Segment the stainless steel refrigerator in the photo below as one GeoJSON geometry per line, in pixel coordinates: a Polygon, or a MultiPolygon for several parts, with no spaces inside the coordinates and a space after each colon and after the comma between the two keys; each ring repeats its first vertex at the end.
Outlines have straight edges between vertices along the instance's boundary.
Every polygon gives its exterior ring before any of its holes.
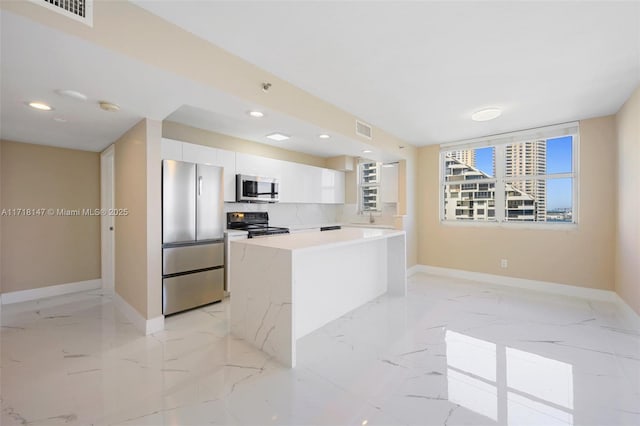
{"type": "Polygon", "coordinates": [[[163,314],[167,315],[221,300],[224,296],[223,181],[223,169],[219,167],[163,159],[162,176],[162,230],[163,272],[163,314]]]}

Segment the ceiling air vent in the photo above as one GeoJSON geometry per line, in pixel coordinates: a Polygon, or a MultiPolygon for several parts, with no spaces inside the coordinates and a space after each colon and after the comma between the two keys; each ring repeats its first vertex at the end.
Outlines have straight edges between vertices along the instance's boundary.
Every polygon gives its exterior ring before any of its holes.
{"type": "Polygon", "coordinates": [[[369,125],[358,120],[356,120],[356,134],[370,140],[372,139],[372,127],[369,125]]]}
{"type": "Polygon", "coordinates": [[[84,23],[89,26],[93,26],[93,4],[94,0],[30,0],[31,2],[39,4],[49,9],[57,12],[63,15],[84,23]]]}

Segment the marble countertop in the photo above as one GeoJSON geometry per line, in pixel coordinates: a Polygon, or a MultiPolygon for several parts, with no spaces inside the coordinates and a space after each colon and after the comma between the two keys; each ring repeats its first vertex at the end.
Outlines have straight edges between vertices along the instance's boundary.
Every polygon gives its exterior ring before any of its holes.
{"type": "Polygon", "coordinates": [[[339,246],[352,244],[403,235],[406,233],[401,230],[395,230],[376,228],[341,228],[343,229],[320,232],[308,232],[292,234],[286,234],[263,237],[245,240],[233,241],[232,244],[242,244],[275,248],[285,250],[301,250],[319,248],[324,249],[339,246]]]}
{"type": "Polygon", "coordinates": [[[227,229],[223,232],[226,234],[230,236],[247,236],[248,232],[249,231],[243,230],[231,229],[227,229]]]}
{"type": "Polygon", "coordinates": [[[320,229],[321,227],[332,226],[346,226],[342,223],[330,223],[308,224],[276,224],[274,223],[269,226],[284,227],[288,228],[293,231],[300,230],[307,230],[320,229]]]}

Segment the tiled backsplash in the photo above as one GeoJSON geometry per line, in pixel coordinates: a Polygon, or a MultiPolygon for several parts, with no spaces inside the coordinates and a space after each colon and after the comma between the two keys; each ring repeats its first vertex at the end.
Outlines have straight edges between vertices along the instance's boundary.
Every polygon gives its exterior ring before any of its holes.
{"type": "MultiPolygon", "coordinates": [[[[369,215],[358,215],[358,204],[298,204],[280,203],[274,204],[252,203],[224,203],[224,212],[269,212],[269,224],[273,226],[318,225],[337,223],[369,223],[369,215]]],[[[382,213],[374,214],[375,224],[394,226],[395,204],[383,204],[382,213]]]]}

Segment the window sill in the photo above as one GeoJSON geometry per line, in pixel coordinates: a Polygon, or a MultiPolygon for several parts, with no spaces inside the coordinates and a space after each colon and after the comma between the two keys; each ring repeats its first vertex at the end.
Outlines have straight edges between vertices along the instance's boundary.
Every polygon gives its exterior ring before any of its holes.
{"type": "Polygon", "coordinates": [[[578,229],[578,223],[535,223],[497,222],[449,221],[440,220],[440,224],[444,226],[459,227],[495,228],[515,230],[522,229],[541,230],[574,231],[578,229]]]}

